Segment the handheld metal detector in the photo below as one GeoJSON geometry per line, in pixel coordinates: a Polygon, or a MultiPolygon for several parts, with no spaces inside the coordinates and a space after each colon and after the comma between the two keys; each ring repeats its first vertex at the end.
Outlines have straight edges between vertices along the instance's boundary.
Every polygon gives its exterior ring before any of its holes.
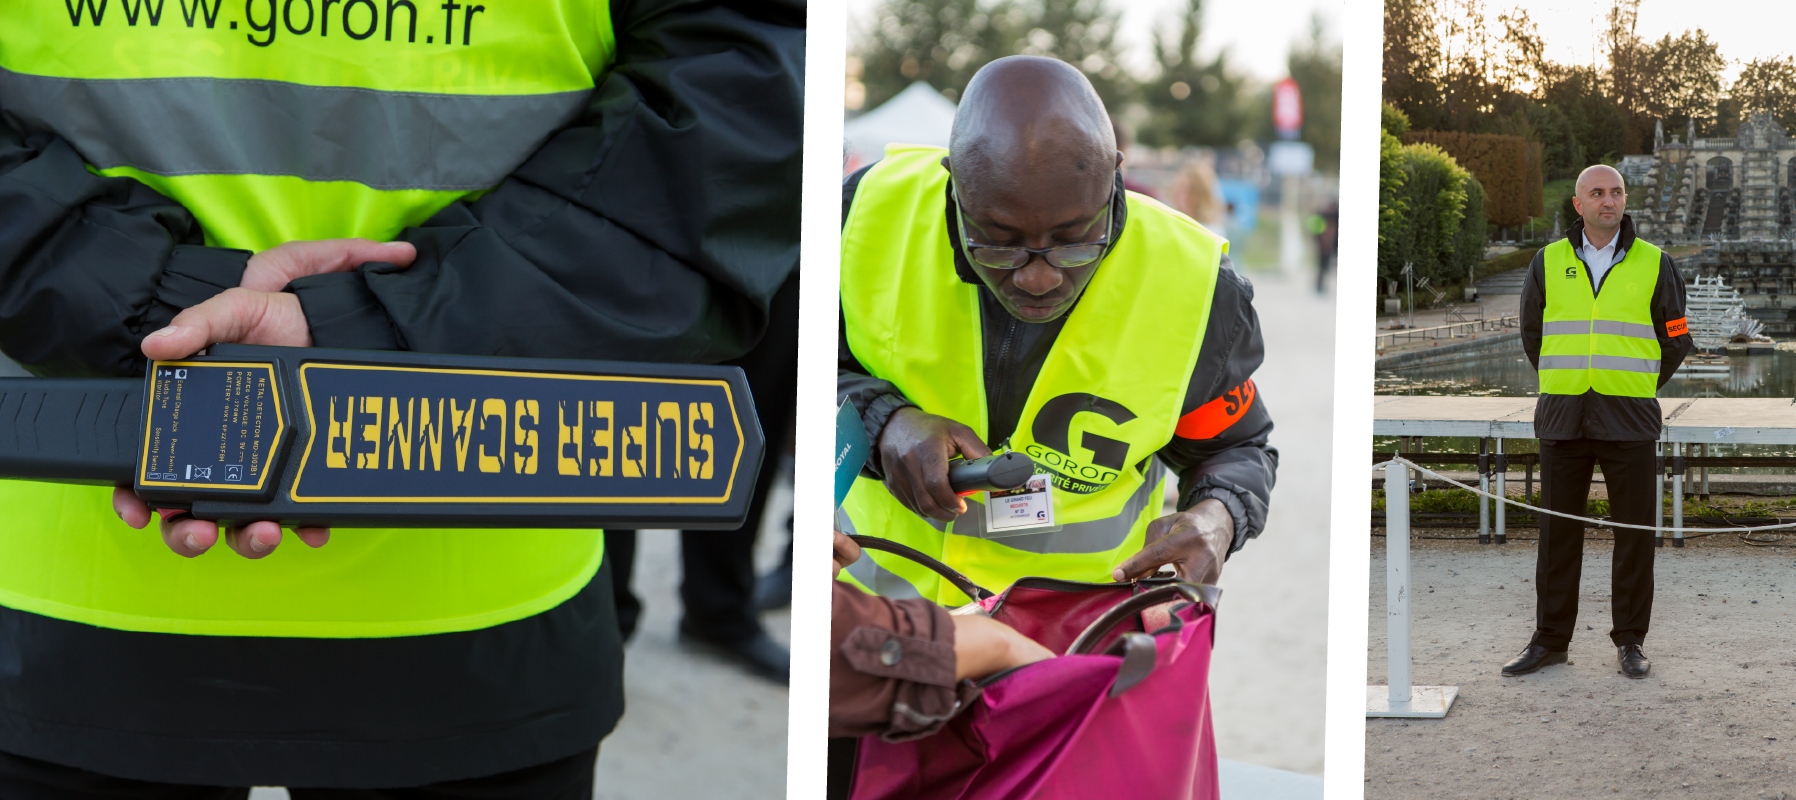
{"type": "Polygon", "coordinates": [[[463,356],[218,344],[205,356],[149,363],[143,379],[0,379],[0,477],[66,483],[129,486],[153,507],[188,510],[195,517],[233,526],[259,520],[338,527],[503,527],[732,529],[744,523],[765,446],[744,374],[736,367],[463,356]]]}

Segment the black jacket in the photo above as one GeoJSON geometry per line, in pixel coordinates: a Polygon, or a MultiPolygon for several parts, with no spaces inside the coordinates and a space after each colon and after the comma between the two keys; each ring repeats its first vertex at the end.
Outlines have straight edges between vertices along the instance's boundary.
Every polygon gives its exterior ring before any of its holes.
{"type": "MultiPolygon", "coordinates": [[[[1262,532],[1279,456],[1268,440],[1274,424],[1250,377],[1263,360],[1264,347],[1252,303],[1252,283],[1235,271],[1225,253],[1219,273],[1205,336],[1181,412],[1188,415],[1210,402],[1226,406],[1235,419],[1212,439],[1175,438],[1155,455],[1180,476],[1180,510],[1212,497],[1227,506],[1236,526],[1231,553],[1262,532]]],[[[1046,323],[1025,323],[1010,315],[987,289],[956,246],[953,259],[960,279],[979,288],[990,447],[1007,441],[1019,420],[1029,392],[1067,317],[1046,323]]],[[[891,383],[871,376],[850,351],[844,324],[838,346],[838,402],[851,401],[860,412],[870,440],[876,442],[892,412],[913,404],[891,383]]],[[[850,175],[844,182],[842,214],[845,220],[861,178],[869,167],[850,175]]],[[[960,241],[953,210],[944,193],[944,222],[955,242],[960,241]]],[[[1119,191],[1114,209],[1118,237],[1126,224],[1126,205],[1119,191]]],[[[881,480],[876,450],[863,473],[881,480]]]]}
{"type": "MultiPolygon", "coordinates": [[[[618,55],[575,122],[554,135],[495,190],[470,203],[457,202],[400,236],[420,251],[409,270],[380,264],[293,282],[318,346],[671,362],[716,362],[743,355],[767,329],[769,302],[797,265],[805,10],[800,0],[611,0],[618,55]]],[[[405,786],[505,772],[585,751],[610,732],[623,710],[622,654],[607,558],[596,577],[575,596],[540,614],[475,631],[370,639],[193,636],[134,632],[74,623],[0,606],[0,751],[113,775],[165,783],[339,787],[405,786]]],[[[139,340],[181,311],[239,283],[248,253],[204,246],[202,227],[188,211],[133,179],[93,176],[70,144],[51,130],[23,130],[0,97],[0,349],[39,375],[142,375],[139,340]]]]}
{"type": "MultiPolygon", "coordinates": [[[[1655,398],[1618,397],[1600,394],[1593,389],[1577,396],[1541,393],[1535,410],[1535,432],[1538,439],[1557,440],[1584,438],[1612,441],[1646,441],[1659,439],[1662,431],[1660,406],[1655,398]]],[[[1687,332],[1669,336],[1667,323],[1685,318],[1685,286],[1669,254],[1662,253],[1656,287],[1651,302],[1651,315],[1661,350],[1658,386],[1662,388],[1693,348],[1693,341],[1687,332]]],[[[1533,257],[1520,300],[1521,333],[1525,352],[1532,365],[1538,370],[1546,296],[1544,249],[1533,257]]],[[[1618,249],[1632,249],[1637,238],[1631,217],[1624,214],[1619,236],[1618,249]]],[[[1584,223],[1581,218],[1573,223],[1567,234],[1576,255],[1583,242],[1584,223]]],[[[1593,281],[1595,276],[1587,268],[1584,273],[1593,281]]]]}

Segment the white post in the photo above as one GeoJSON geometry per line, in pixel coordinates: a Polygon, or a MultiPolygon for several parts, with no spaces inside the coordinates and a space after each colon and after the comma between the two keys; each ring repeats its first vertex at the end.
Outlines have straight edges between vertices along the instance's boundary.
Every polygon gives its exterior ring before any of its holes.
{"type": "Polygon", "coordinates": [[[1388,699],[1391,705],[1406,704],[1410,701],[1412,692],[1410,641],[1409,552],[1409,472],[1406,466],[1393,463],[1386,467],[1387,618],[1388,654],[1388,699]]]}
{"type": "MultiPolygon", "coordinates": [[[[1664,543],[1664,505],[1664,470],[1663,463],[1656,467],[1655,482],[1655,502],[1653,519],[1655,530],[1655,547],[1662,547],[1664,543]]],[[[1664,451],[1664,444],[1660,442],[1655,442],[1655,456],[1662,458],[1664,451]]]]}
{"type": "Polygon", "coordinates": [[[1672,452],[1674,462],[1673,485],[1673,547],[1683,547],[1683,533],[1684,519],[1683,507],[1684,469],[1676,469],[1678,459],[1683,453],[1682,443],[1672,443],[1672,452]]]}
{"type": "MultiPolygon", "coordinates": [[[[1506,498],[1506,464],[1503,458],[1503,438],[1499,437],[1495,439],[1495,489],[1494,494],[1499,498],[1506,498]]],[[[1506,543],[1506,503],[1502,500],[1495,500],[1495,542],[1500,545],[1506,543]]]]}
{"type": "Polygon", "coordinates": [[[1385,468],[1387,573],[1387,686],[1367,686],[1367,717],[1440,718],[1446,715],[1458,693],[1457,686],[1414,686],[1412,682],[1410,605],[1412,584],[1409,554],[1409,469],[1405,466],[1390,462],[1385,468]]]}
{"type": "MultiPolygon", "coordinates": [[[[1489,498],[1480,494],[1478,498],[1479,508],[1479,540],[1481,544],[1489,543],[1490,529],[1489,498]]],[[[1488,448],[1490,439],[1488,437],[1480,439],[1479,490],[1486,492],[1490,491],[1490,475],[1487,463],[1488,448]]]]}

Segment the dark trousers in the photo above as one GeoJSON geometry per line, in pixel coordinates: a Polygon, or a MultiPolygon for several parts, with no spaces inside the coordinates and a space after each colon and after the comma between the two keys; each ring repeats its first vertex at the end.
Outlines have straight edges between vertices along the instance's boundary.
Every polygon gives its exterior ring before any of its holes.
{"type": "MultiPolygon", "coordinates": [[[[420,787],[392,789],[322,789],[288,788],[292,800],[515,800],[591,800],[597,747],[589,750],[560,760],[487,777],[443,782],[420,787]]],[[[0,752],[0,798],[7,800],[242,800],[250,795],[249,787],[214,787],[158,783],[126,779],[0,752]]]]}
{"type": "MultiPolygon", "coordinates": [[[[1653,526],[1660,512],[1660,502],[1654,491],[1656,461],[1652,442],[1615,442],[1587,439],[1541,440],[1542,501],[1546,509],[1584,516],[1594,465],[1602,465],[1613,521],[1653,526]]],[[[1572,638],[1576,621],[1584,535],[1582,522],[1545,515],[1537,556],[1537,629],[1531,642],[1551,650],[1566,650],[1572,638]]],[[[1612,561],[1613,627],[1609,635],[1616,646],[1643,644],[1649,625],[1653,591],[1654,532],[1617,527],[1612,561]]]]}
{"type": "MultiPolygon", "coordinates": [[[[769,326],[758,346],[742,357],[727,363],[743,368],[767,445],[744,526],[732,531],[682,531],[682,578],[680,591],[684,608],[683,629],[706,640],[721,642],[742,642],[755,637],[761,630],[752,599],[756,578],[752,556],[766,500],[779,466],[778,448],[782,446],[793,423],[796,391],[799,280],[796,271],[775,295],[769,307],[769,326]]],[[[631,590],[636,531],[607,530],[605,558],[612,564],[619,625],[626,641],[633,633],[641,612],[641,603],[631,590]]]]}

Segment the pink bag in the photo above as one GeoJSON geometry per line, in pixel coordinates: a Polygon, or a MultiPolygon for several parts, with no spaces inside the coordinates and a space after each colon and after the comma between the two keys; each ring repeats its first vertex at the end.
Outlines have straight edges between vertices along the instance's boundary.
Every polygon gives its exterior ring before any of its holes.
{"type": "Polygon", "coordinates": [[[870,737],[860,738],[851,795],[852,800],[945,799],[961,800],[1135,798],[1159,800],[1217,800],[1217,762],[1207,689],[1218,589],[1161,577],[1117,585],[1024,577],[996,597],[947,566],[908,547],[873,537],[855,536],[862,547],[896,553],[928,566],[956,585],[996,619],[1005,622],[1061,656],[984,678],[982,696],[935,735],[897,744],[870,737]]]}

